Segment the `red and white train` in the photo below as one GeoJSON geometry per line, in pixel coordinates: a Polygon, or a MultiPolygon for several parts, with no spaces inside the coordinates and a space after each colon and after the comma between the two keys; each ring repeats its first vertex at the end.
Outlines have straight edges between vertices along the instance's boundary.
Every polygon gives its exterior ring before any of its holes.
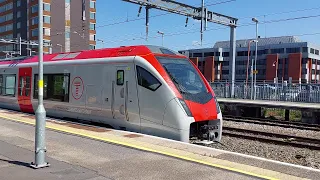
{"type": "MultiPolygon", "coordinates": [[[[143,133],[186,142],[193,136],[212,141],[220,141],[222,132],[222,115],[213,91],[209,84],[195,65],[185,56],[163,47],[153,46],[128,46],[116,48],[91,50],[59,54],[44,55],[44,105],[49,116],[61,118],[69,118],[93,121],[110,125],[114,128],[143,133]]],[[[0,61],[0,107],[32,113],[37,109],[38,87],[37,83],[38,77],[38,56],[12,60],[0,61]]]]}

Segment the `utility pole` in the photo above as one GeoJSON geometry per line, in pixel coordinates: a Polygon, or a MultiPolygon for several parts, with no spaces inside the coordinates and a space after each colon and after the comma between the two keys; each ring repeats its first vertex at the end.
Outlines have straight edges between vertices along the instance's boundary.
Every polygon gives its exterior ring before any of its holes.
{"type": "MultiPolygon", "coordinates": [[[[232,84],[231,89],[231,93],[232,98],[234,95],[235,71],[236,37],[235,39],[237,23],[238,19],[228,16],[213,12],[207,10],[204,4],[204,0],[201,0],[202,4],[201,7],[196,7],[185,4],[172,0],[123,0],[123,1],[136,4],[140,6],[139,13],[140,13],[142,6],[146,6],[146,40],[148,36],[149,20],[149,11],[151,8],[155,9],[185,16],[190,17],[197,20],[201,20],[201,43],[202,45],[203,32],[206,28],[207,22],[210,22],[230,27],[230,58],[231,62],[229,64],[229,80],[232,84]]],[[[187,24],[188,17],[186,22],[187,24]]]]}
{"type": "Polygon", "coordinates": [[[38,25],[39,35],[39,44],[38,48],[39,58],[39,71],[38,92],[38,107],[36,111],[36,118],[35,139],[35,162],[31,164],[32,167],[36,169],[46,167],[50,165],[45,160],[46,147],[45,143],[46,113],[43,103],[43,0],[38,0],[39,21],[38,25]]]}

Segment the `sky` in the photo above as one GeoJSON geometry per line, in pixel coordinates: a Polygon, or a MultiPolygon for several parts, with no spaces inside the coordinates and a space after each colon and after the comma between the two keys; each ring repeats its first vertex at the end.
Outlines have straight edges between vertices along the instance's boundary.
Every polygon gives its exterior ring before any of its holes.
{"type": "MultiPolygon", "coordinates": [[[[144,7],[139,18],[138,15],[139,6],[120,0],[98,0],[96,5],[97,11],[96,17],[97,21],[96,27],[97,33],[97,48],[108,47],[113,47],[144,44],[149,45],[162,45],[162,36],[156,32],[160,31],[164,33],[163,46],[177,51],[181,50],[199,48],[212,47],[218,41],[230,40],[230,28],[225,26],[213,23],[208,23],[207,31],[204,32],[204,38],[202,46],[200,44],[200,22],[189,18],[188,26],[185,27],[186,16],[171,14],[156,16],[167,12],[154,9],[150,9],[149,37],[146,41],[145,18],[145,12],[144,7]],[[103,43],[98,40],[103,40],[103,43]]],[[[303,41],[307,41],[313,44],[320,45],[320,9],[319,0],[221,0],[204,0],[208,6],[208,10],[229,16],[237,18],[239,27],[236,30],[236,39],[254,38],[256,33],[255,25],[251,20],[253,16],[259,20],[258,35],[262,37],[266,37],[289,36],[294,35],[303,41]]],[[[200,6],[202,0],[176,0],[179,2],[194,6],[200,6]]]]}

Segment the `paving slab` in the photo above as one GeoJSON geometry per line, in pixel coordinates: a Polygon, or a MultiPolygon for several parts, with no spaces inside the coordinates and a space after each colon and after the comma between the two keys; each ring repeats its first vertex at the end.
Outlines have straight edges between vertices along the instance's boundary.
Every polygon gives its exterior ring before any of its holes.
{"type": "Polygon", "coordinates": [[[7,121],[0,118],[0,129],[6,129],[10,131],[10,135],[0,133],[0,179],[10,180],[17,179],[72,179],[87,180],[120,179],[148,179],[152,180],[157,179],[171,179],[176,180],[180,179],[184,180],[189,179],[238,179],[242,180],[251,179],[260,179],[255,177],[211,167],[166,156],[134,149],[113,144],[110,144],[82,137],[69,135],[48,130],[46,135],[47,143],[47,160],[51,165],[50,167],[36,170],[28,167],[34,156],[33,149],[25,147],[27,143],[34,144],[34,127],[28,125],[7,121]]]}

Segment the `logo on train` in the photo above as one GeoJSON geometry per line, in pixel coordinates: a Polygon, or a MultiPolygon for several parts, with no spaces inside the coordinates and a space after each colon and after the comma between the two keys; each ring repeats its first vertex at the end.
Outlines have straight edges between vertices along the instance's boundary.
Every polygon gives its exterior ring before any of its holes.
{"type": "Polygon", "coordinates": [[[84,86],[83,81],[81,78],[82,77],[75,77],[72,82],[72,95],[74,99],[79,100],[82,96],[84,90],[84,86]]]}

